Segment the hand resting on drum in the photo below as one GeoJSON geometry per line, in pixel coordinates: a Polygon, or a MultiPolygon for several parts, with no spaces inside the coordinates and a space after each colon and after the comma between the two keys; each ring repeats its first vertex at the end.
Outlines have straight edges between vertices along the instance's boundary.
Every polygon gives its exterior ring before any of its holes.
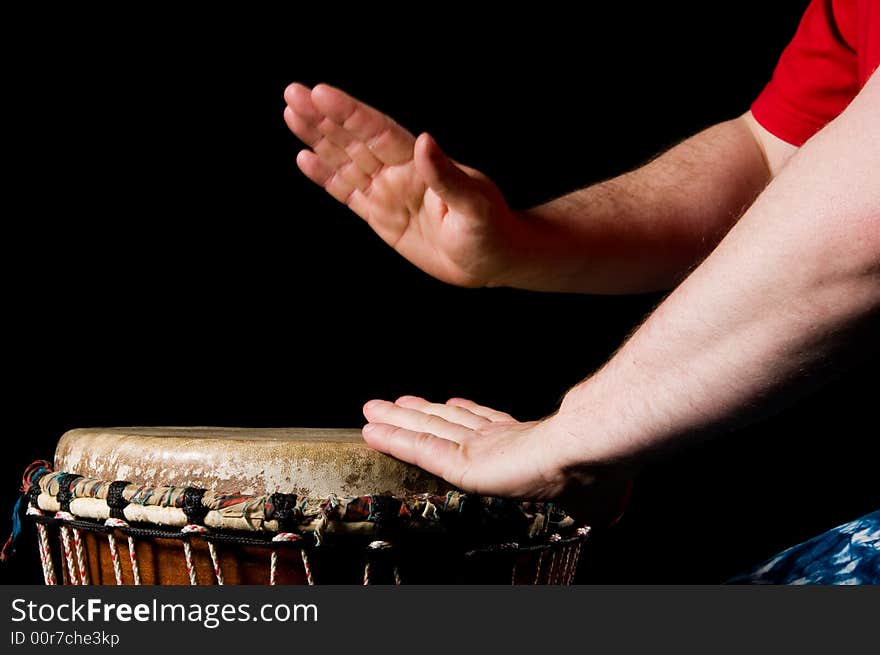
{"type": "Polygon", "coordinates": [[[620,516],[629,497],[631,480],[621,467],[608,467],[597,460],[592,467],[585,455],[584,443],[564,423],[564,418],[556,414],[539,421],[520,422],[508,414],[457,397],[444,404],[430,402],[420,397],[403,396],[394,403],[378,400],[369,401],[364,407],[364,414],[369,422],[363,429],[364,440],[372,447],[432,472],[461,488],[488,495],[529,499],[560,499],[569,515],[595,526],[612,523],[620,516]]]}

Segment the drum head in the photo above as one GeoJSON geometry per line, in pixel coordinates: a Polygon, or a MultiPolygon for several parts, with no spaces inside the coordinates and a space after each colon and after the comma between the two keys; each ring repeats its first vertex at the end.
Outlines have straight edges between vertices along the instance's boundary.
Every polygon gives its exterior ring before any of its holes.
{"type": "Polygon", "coordinates": [[[148,427],[79,428],[67,432],[58,443],[55,454],[54,470],[75,472],[81,475],[109,480],[126,480],[133,483],[196,486],[208,489],[253,494],[280,492],[297,494],[301,498],[324,498],[332,494],[355,496],[374,494],[402,496],[421,493],[444,494],[453,488],[449,483],[420,469],[373,450],[362,441],[360,430],[291,428],[148,427]]]}

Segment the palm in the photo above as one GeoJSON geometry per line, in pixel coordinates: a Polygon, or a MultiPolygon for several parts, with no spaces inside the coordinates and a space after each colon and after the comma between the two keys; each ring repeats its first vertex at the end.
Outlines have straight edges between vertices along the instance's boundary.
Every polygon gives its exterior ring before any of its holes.
{"type": "Polygon", "coordinates": [[[367,221],[380,237],[413,263],[439,279],[466,287],[489,283],[503,267],[502,236],[511,218],[500,192],[487,178],[476,171],[451,163],[426,134],[418,139],[385,115],[332,87],[321,85],[312,90],[295,83],[284,93],[288,103],[284,118],[291,130],[312,149],[300,152],[297,162],[304,174],[367,221]]]}
{"type": "Polygon", "coordinates": [[[519,422],[508,414],[459,398],[450,399],[446,404],[428,402],[420,397],[404,396],[393,402],[375,400],[365,404],[364,413],[369,423],[364,430],[364,437],[371,446],[400,459],[417,465],[444,478],[460,489],[483,494],[531,499],[559,499],[570,514],[595,525],[611,524],[620,516],[629,498],[631,483],[628,473],[605,466],[571,466],[572,457],[566,453],[570,439],[552,417],[541,421],[519,422]]]}

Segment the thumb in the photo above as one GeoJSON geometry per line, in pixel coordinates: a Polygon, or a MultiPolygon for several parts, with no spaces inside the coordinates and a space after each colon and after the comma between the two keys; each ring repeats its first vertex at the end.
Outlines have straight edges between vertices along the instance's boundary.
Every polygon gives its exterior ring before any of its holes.
{"type": "Polygon", "coordinates": [[[447,205],[461,209],[476,210],[476,204],[482,196],[476,181],[455,164],[442,150],[435,140],[427,133],[422,133],[416,141],[414,149],[414,157],[416,168],[427,184],[447,205]]]}

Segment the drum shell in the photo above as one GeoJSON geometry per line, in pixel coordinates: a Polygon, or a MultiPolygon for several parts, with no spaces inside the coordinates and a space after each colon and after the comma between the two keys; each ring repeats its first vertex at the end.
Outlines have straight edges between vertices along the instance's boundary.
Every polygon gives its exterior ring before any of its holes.
{"type": "MultiPolygon", "coordinates": [[[[405,541],[387,553],[372,553],[367,542],[356,539],[347,544],[334,544],[307,549],[305,559],[298,543],[212,539],[224,584],[265,585],[269,583],[272,552],[276,558],[274,583],[279,585],[346,584],[570,584],[575,576],[583,540],[572,538],[530,547],[515,547],[511,544],[464,552],[451,540],[424,536],[405,541]]],[[[218,578],[206,539],[201,534],[187,537],[169,532],[167,536],[143,535],[155,531],[109,529],[97,526],[93,529],[79,529],[89,584],[114,585],[118,583],[111,554],[110,537],[114,539],[122,585],[135,584],[131,563],[128,538],[132,533],[140,585],[191,585],[183,544],[185,539],[189,545],[197,583],[201,585],[218,584],[218,578]]],[[[74,571],[68,570],[59,533],[61,522],[50,522],[50,533],[55,536],[53,550],[62,570],[61,580],[80,579],[77,560],[73,557],[74,571]]]]}

